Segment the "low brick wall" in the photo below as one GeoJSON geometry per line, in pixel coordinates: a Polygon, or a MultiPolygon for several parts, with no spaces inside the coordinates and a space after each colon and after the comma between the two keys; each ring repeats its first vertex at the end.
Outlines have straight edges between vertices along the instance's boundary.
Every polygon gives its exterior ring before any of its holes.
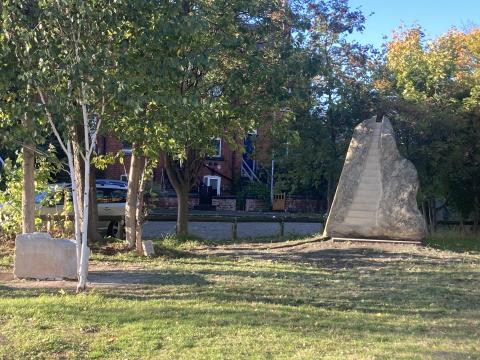
{"type": "Polygon", "coordinates": [[[246,198],[245,201],[245,211],[250,212],[259,212],[266,211],[268,210],[267,206],[263,200],[252,198],[246,198]]]}
{"type": "MultiPolygon", "coordinates": [[[[294,213],[316,213],[324,211],[325,205],[321,199],[309,198],[301,196],[287,196],[286,201],[286,211],[294,213]]],[[[212,205],[216,206],[217,210],[222,211],[235,211],[236,209],[237,201],[236,196],[221,196],[212,198],[212,205]]],[[[161,209],[176,209],[178,205],[177,198],[174,194],[163,195],[150,201],[151,206],[161,209]]],[[[245,211],[250,212],[260,212],[270,210],[268,205],[262,199],[248,198],[245,201],[245,211]]],[[[199,197],[195,194],[191,194],[188,201],[189,209],[192,209],[199,204],[199,197]]]]}
{"type": "Polygon", "coordinates": [[[320,212],[322,209],[322,202],[320,199],[316,199],[308,198],[300,196],[287,196],[286,201],[285,208],[286,206],[286,211],[290,212],[307,213],[320,212]]]}
{"type": "Polygon", "coordinates": [[[224,211],[235,211],[236,209],[236,205],[237,201],[235,196],[231,196],[233,197],[216,197],[212,199],[212,205],[215,205],[217,210],[224,211]]]}
{"type": "MultiPolygon", "coordinates": [[[[226,211],[236,211],[236,196],[221,196],[219,197],[214,197],[211,204],[216,206],[217,210],[226,211]]],[[[161,209],[176,209],[178,206],[178,201],[176,196],[172,195],[165,196],[161,196],[150,201],[151,206],[161,209]]],[[[199,204],[199,196],[191,195],[188,201],[188,205],[189,209],[193,209],[197,205],[199,204]]]]}
{"type": "MultiPolygon", "coordinates": [[[[176,196],[172,196],[166,195],[168,196],[161,196],[151,200],[150,205],[155,208],[166,209],[176,209],[178,206],[178,201],[176,196]]],[[[193,207],[199,204],[199,198],[190,196],[188,200],[188,205],[189,209],[193,209],[193,207]]]]}

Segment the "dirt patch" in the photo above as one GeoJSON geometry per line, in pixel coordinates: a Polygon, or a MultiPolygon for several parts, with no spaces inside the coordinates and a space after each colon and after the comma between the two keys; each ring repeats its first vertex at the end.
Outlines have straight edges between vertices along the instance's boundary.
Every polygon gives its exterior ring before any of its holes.
{"type": "MultiPolygon", "coordinates": [[[[389,244],[341,243],[311,239],[293,242],[275,243],[261,243],[204,247],[195,248],[189,252],[193,255],[206,257],[215,256],[231,258],[247,257],[265,260],[309,263],[322,269],[329,270],[337,270],[349,268],[364,269],[380,269],[397,265],[401,262],[408,262],[412,268],[418,265],[446,265],[444,264],[479,260],[477,256],[441,251],[421,246],[397,244],[389,244]]],[[[205,279],[193,274],[162,269],[146,268],[140,264],[132,264],[109,262],[91,262],[89,270],[88,288],[123,288],[132,289],[146,286],[179,284],[188,285],[197,284],[202,286],[206,283],[205,279]]],[[[39,281],[20,279],[14,279],[11,272],[0,272],[0,284],[8,287],[20,289],[45,289],[75,291],[77,281],[39,281]]]]}
{"type": "Polygon", "coordinates": [[[193,251],[197,254],[212,256],[224,256],[237,258],[246,256],[254,258],[282,261],[309,262],[323,268],[332,269],[359,267],[380,268],[388,266],[398,262],[407,260],[413,264],[433,264],[461,262],[469,258],[469,255],[459,254],[441,251],[421,246],[406,244],[376,243],[346,242],[339,242],[312,240],[306,241],[293,242],[274,244],[247,244],[198,248],[193,251]]]}

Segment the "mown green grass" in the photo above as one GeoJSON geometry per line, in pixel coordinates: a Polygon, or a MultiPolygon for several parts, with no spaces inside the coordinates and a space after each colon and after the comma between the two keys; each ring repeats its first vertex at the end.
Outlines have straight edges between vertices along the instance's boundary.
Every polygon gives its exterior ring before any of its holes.
{"type": "MultiPolygon", "coordinates": [[[[186,359],[285,359],[462,358],[480,358],[480,256],[430,250],[383,260],[384,251],[360,249],[355,251],[338,249],[338,257],[355,256],[356,260],[347,267],[336,267],[331,254],[327,263],[280,262],[251,258],[205,257],[189,255],[178,248],[180,255],[166,252],[163,257],[139,260],[133,253],[122,253],[111,256],[96,254],[93,258],[94,266],[104,266],[108,263],[131,282],[114,287],[98,287],[80,295],[74,295],[71,290],[47,289],[17,289],[8,284],[0,285],[0,358],[9,359],[42,358],[186,359]],[[133,284],[140,276],[143,280],[141,284],[133,284]]],[[[176,246],[174,242],[167,247],[173,251],[176,246]]]]}
{"type": "Polygon", "coordinates": [[[463,253],[466,252],[476,254],[480,254],[480,234],[473,234],[471,233],[461,234],[455,231],[447,231],[439,231],[432,236],[428,237],[426,242],[428,246],[439,249],[446,250],[463,253]]]}

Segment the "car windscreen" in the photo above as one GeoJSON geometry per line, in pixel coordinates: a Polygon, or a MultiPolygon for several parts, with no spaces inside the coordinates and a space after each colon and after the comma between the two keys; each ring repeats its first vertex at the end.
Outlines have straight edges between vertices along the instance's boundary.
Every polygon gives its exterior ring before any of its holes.
{"type": "Polygon", "coordinates": [[[96,189],[97,193],[97,202],[100,203],[126,203],[127,191],[126,189],[116,189],[102,188],[98,188],[96,189]]]}

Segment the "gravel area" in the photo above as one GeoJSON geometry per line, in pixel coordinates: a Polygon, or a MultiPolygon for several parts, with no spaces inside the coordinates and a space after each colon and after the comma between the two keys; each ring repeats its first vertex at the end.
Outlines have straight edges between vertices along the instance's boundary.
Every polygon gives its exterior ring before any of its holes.
{"type": "MultiPolygon", "coordinates": [[[[194,235],[205,239],[214,240],[218,240],[231,239],[232,235],[232,224],[219,222],[189,222],[189,232],[194,235]]],[[[280,227],[279,223],[253,222],[242,222],[237,224],[237,238],[262,237],[279,235],[280,227]]],[[[144,224],[143,231],[144,238],[153,238],[163,236],[167,234],[173,234],[175,231],[175,222],[149,221],[144,224]]],[[[286,222],[284,230],[285,236],[292,235],[308,235],[318,233],[323,230],[321,223],[290,223],[286,222]]]]}

